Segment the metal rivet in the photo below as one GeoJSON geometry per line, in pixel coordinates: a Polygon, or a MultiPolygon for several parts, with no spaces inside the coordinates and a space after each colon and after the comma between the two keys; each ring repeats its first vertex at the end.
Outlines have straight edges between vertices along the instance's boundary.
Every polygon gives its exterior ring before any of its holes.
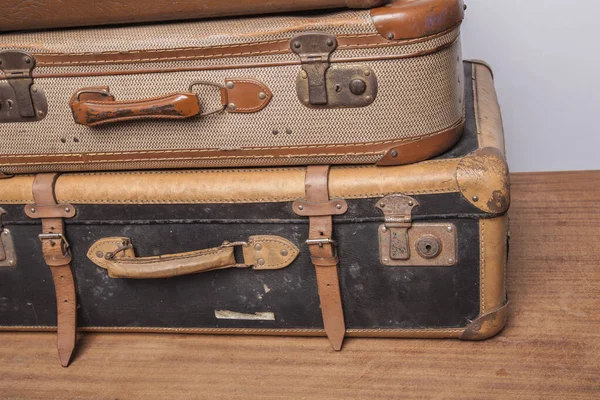
{"type": "Polygon", "coordinates": [[[295,48],[299,48],[301,47],[301,43],[297,41],[295,43],[294,41],[294,46],[295,48]]]}
{"type": "Polygon", "coordinates": [[[380,206],[382,208],[384,208],[386,206],[385,203],[380,203],[379,207],[380,206]]]}
{"type": "Polygon", "coordinates": [[[365,76],[369,76],[370,75],[370,71],[369,70],[365,70],[364,73],[365,76]]]}
{"type": "Polygon", "coordinates": [[[453,263],[454,265],[454,261],[455,262],[453,258],[451,258],[448,260],[448,264],[452,265],[453,263]]]}
{"type": "Polygon", "coordinates": [[[236,109],[236,104],[234,103],[230,103],[228,106],[229,109],[233,111],[234,110],[236,109]]]}
{"type": "Polygon", "coordinates": [[[333,46],[334,43],[332,39],[328,39],[326,43],[328,46],[333,46]]]}
{"type": "Polygon", "coordinates": [[[397,150],[396,151],[395,149],[391,151],[391,157],[394,158],[398,157],[399,154],[397,150]]]}
{"type": "Polygon", "coordinates": [[[453,230],[454,229],[450,226],[447,228],[448,232],[452,232],[453,230]]]}
{"type": "Polygon", "coordinates": [[[478,202],[479,201],[479,197],[477,196],[473,196],[472,199],[474,202],[478,202]]]}
{"type": "Polygon", "coordinates": [[[65,207],[65,212],[67,212],[67,213],[71,211],[72,210],[68,207],[65,207]]]}
{"type": "Polygon", "coordinates": [[[259,251],[262,250],[262,246],[260,243],[255,245],[255,250],[259,251]]]}
{"type": "Polygon", "coordinates": [[[478,331],[482,330],[481,329],[481,325],[479,324],[477,324],[473,326],[473,330],[478,331]]]}
{"type": "Polygon", "coordinates": [[[387,36],[388,39],[390,40],[394,39],[395,36],[394,33],[390,32],[387,36]]]}
{"type": "Polygon", "coordinates": [[[14,263],[14,259],[13,261],[12,259],[8,261],[9,265],[13,265],[14,263]]]}
{"type": "Polygon", "coordinates": [[[284,249],[283,248],[280,252],[280,253],[282,256],[286,256],[288,255],[288,251],[284,249]]]}
{"type": "Polygon", "coordinates": [[[262,100],[266,99],[267,96],[265,92],[259,92],[258,97],[260,97],[258,98],[262,100]]]}
{"type": "Polygon", "coordinates": [[[372,97],[370,96],[365,96],[366,101],[371,101],[372,97]]]}
{"type": "Polygon", "coordinates": [[[308,75],[307,75],[306,71],[302,70],[301,73],[302,80],[303,79],[307,79],[308,75]]]}
{"type": "Polygon", "coordinates": [[[382,232],[387,232],[388,231],[387,227],[383,226],[382,228],[382,232]]]}
{"type": "Polygon", "coordinates": [[[104,257],[104,253],[101,251],[97,251],[96,253],[96,257],[98,258],[102,258],[104,257]]]}
{"type": "Polygon", "coordinates": [[[265,260],[261,258],[260,259],[259,258],[257,262],[259,265],[263,265],[265,264],[265,260]]]}
{"type": "Polygon", "coordinates": [[[355,95],[362,95],[366,90],[366,82],[361,79],[354,79],[350,82],[349,87],[350,91],[355,95]]]}
{"type": "Polygon", "coordinates": [[[338,209],[342,209],[342,204],[338,203],[336,205],[337,210],[338,209]]]}
{"type": "Polygon", "coordinates": [[[41,110],[38,110],[37,113],[38,116],[43,116],[44,114],[45,113],[41,110]]]}
{"type": "Polygon", "coordinates": [[[389,259],[388,258],[384,258],[383,261],[385,263],[389,263],[389,259]]]}
{"type": "Polygon", "coordinates": [[[35,213],[36,211],[36,209],[32,207],[31,206],[30,211],[31,213],[35,213]]]}
{"type": "Polygon", "coordinates": [[[31,59],[28,57],[24,57],[23,60],[25,63],[29,64],[31,63],[31,59]]]}
{"type": "Polygon", "coordinates": [[[229,80],[226,84],[226,87],[229,89],[233,89],[234,87],[234,83],[230,81],[229,80]]]}
{"type": "Polygon", "coordinates": [[[37,93],[38,92],[38,88],[34,85],[31,89],[33,93],[37,93]]]}
{"type": "Polygon", "coordinates": [[[414,204],[414,202],[413,201],[409,201],[408,204],[409,206],[413,206],[414,204]]]}
{"type": "Polygon", "coordinates": [[[303,205],[298,205],[298,209],[301,210],[305,209],[304,208],[303,205]]]}

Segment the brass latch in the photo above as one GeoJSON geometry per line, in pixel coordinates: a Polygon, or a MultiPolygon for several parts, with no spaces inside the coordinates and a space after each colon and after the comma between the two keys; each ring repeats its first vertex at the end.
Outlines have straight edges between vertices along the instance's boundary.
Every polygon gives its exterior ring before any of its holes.
{"type": "Polygon", "coordinates": [[[14,247],[14,243],[12,238],[12,234],[9,229],[4,228],[2,219],[6,212],[4,209],[0,208],[0,267],[12,267],[16,265],[16,253],[14,247]]]}
{"type": "Polygon", "coordinates": [[[373,70],[366,66],[360,65],[340,65],[330,66],[330,56],[336,50],[338,43],[335,36],[319,32],[308,32],[299,34],[292,38],[290,44],[291,50],[300,57],[302,68],[296,80],[297,95],[301,103],[308,107],[325,108],[349,108],[364,107],[371,104],[375,99],[377,92],[377,81],[373,70]]]}
{"type": "Polygon", "coordinates": [[[383,197],[376,205],[384,214],[384,223],[379,228],[379,239],[380,259],[381,263],[387,266],[451,266],[457,264],[456,247],[456,228],[454,224],[448,223],[413,223],[412,218],[413,209],[420,205],[415,198],[398,194],[383,197]]]}
{"type": "Polygon", "coordinates": [[[0,83],[0,122],[24,122],[37,121],[42,119],[47,115],[48,107],[47,101],[43,90],[39,86],[34,84],[32,72],[36,64],[35,58],[30,54],[26,52],[14,50],[9,50],[5,51],[0,51],[0,69],[6,79],[6,83],[0,83]]]}

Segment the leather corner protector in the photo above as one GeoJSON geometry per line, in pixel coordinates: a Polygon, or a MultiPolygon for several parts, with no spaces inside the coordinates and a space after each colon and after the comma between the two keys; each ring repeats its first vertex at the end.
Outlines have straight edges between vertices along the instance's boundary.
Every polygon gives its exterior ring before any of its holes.
{"type": "Polygon", "coordinates": [[[251,265],[254,270],[268,270],[281,269],[287,267],[296,259],[299,254],[299,249],[290,241],[281,237],[268,235],[257,235],[249,237],[249,245],[243,247],[244,264],[251,265]]]}
{"type": "Polygon", "coordinates": [[[508,307],[509,303],[507,302],[504,306],[492,312],[482,315],[470,323],[460,337],[461,340],[468,340],[475,341],[488,339],[498,334],[505,327],[508,317],[508,307]]]}
{"type": "Polygon", "coordinates": [[[383,7],[373,8],[370,13],[374,25],[380,35],[389,40],[402,40],[422,38],[443,32],[462,22],[465,8],[463,0],[415,0],[411,1],[395,1],[383,7]]]}
{"type": "Polygon", "coordinates": [[[342,215],[346,213],[348,209],[348,205],[346,201],[342,199],[333,199],[328,202],[322,203],[312,203],[305,200],[298,200],[292,203],[292,210],[298,215],[308,217],[319,216],[342,215]]]}
{"type": "Polygon", "coordinates": [[[254,113],[262,110],[268,105],[272,98],[272,93],[268,87],[263,83],[253,79],[226,78],[227,105],[226,108],[229,113],[254,113]]]}
{"type": "MultiPolygon", "coordinates": [[[[124,246],[131,244],[131,240],[126,237],[108,237],[96,241],[90,248],[87,253],[87,257],[96,265],[107,270],[111,262],[105,258],[106,254],[114,252],[124,246]]],[[[135,256],[135,252],[133,246],[124,249],[115,257],[134,258],[135,256]]]]}
{"type": "Polygon", "coordinates": [[[459,163],[456,170],[456,177],[459,189],[466,200],[479,209],[487,213],[502,214],[509,210],[510,202],[510,186],[508,166],[505,159],[500,150],[492,147],[486,147],[474,151],[463,158],[459,163]]]}
{"type": "Polygon", "coordinates": [[[72,205],[65,203],[59,203],[61,204],[41,206],[34,204],[29,204],[24,207],[25,214],[30,218],[34,219],[57,218],[73,218],[76,214],[76,209],[72,205]]]}

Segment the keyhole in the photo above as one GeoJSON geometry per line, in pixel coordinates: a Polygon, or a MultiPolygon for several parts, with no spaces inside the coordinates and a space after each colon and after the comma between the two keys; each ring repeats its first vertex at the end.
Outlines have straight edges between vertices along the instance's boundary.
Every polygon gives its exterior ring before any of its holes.
{"type": "Polygon", "coordinates": [[[11,109],[13,108],[13,101],[11,100],[7,100],[7,104],[10,110],[11,109]]]}
{"type": "Polygon", "coordinates": [[[340,84],[336,84],[334,87],[334,88],[337,93],[341,92],[342,88],[340,84]]]}

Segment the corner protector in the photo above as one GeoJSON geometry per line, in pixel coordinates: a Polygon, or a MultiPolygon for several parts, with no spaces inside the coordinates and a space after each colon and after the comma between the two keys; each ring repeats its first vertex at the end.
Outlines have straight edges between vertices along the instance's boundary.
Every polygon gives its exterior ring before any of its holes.
{"type": "Polygon", "coordinates": [[[470,323],[460,337],[461,340],[465,340],[476,341],[488,339],[496,335],[502,331],[506,324],[508,317],[508,307],[509,303],[508,300],[504,306],[492,312],[481,315],[475,320],[470,323]]]}
{"type": "Polygon", "coordinates": [[[474,151],[463,158],[459,163],[456,170],[456,178],[459,189],[461,193],[467,201],[477,208],[487,213],[499,214],[503,214],[507,212],[510,206],[510,182],[508,165],[501,151],[492,147],[486,147],[474,151]]]}

